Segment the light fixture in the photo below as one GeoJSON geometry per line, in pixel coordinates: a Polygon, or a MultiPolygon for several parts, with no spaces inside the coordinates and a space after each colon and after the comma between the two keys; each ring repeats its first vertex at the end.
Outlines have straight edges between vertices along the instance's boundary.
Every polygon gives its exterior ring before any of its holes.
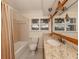
{"type": "Polygon", "coordinates": [[[52,10],[52,8],[49,8],[48,11],[51,12],[52,10]]]}

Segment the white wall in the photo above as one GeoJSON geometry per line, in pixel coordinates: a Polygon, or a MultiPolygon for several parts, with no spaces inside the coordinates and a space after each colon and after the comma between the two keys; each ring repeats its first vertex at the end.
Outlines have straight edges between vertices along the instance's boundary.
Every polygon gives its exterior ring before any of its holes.
{"type": "Polygon", "coordinates": [[[41,37],[44,33],[48,33],[50,31],[35,31],[31,30],[31,20],[34,18],[38,18],[39,19],[47,16],[43,16],[43,14],[42,10],[35,10],[33,11],[29,11],[26,13],[22,13],[23,15],[29,19],[29,27],[28,25],[29,29],[29,38],[36,37],[41,37]]]}
{"type": "Polygon", "coordinates": [[[42,0],[42,9],[45,16],[48,16],[49,14],[49,13],[48,9],[51,8],[52,8],[52,12],[54,12],[57,6],[58,2],[58,0],[42,0]]]}
{"type": "Polygon", "coordinates": [[[27,40],[28,38],[28,29],[29,31],[28,24],[28,18],[25,17],[19,13],[19,11],[14,8],[10,6],[10,19],[12,22],[12,29],[13,33],[11,34],[13,34],[13,38],[14,42],[16,42],[20,40],[27,40]]]}
{"type": "MultiPolygon", "coordinates": [[[[26,18],[19,18],[17,19],[15,24],[17,25],[17,28],[19,40],[28,40],[29,34],[29,30],[28,23],[28,19],[26,18]],[[19,19],[21,20],[18,20],[19,19]]],[[[20,15],[19,17],[21,17],[20,15]]]]}

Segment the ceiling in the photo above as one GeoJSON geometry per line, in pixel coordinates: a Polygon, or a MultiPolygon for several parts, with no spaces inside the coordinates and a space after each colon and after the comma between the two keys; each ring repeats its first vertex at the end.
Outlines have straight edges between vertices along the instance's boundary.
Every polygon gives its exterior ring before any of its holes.
{"type": "Polygon", "coordinates": [[[53,5],[53,3],[56,3],[54,2],[58,0],[9,0],[9,4],[15,8],[22,12],[25,12],[35,10],[41,10],[45,13],[48,13],[48,8],[52,6],[50,5],[53,5]]]}
{"type": "MultiPolygon", "coordinates": [[[[48,8],[49,9],[51,6],[52,8],[52,15],[53,13],[54,12],[56,7],[57,7],[58,3],[59,0],[10,0],[8,1],[10,5],[19,11],[23,13],[26,13],[30,11],[42,11],[44,16],[50,15],[49,14],[48,8]]],[[[66,2],[66,6],[67,6],[73,3],[75,1],[77,0],[68,0],[67,4],[66,2]],[[71,3],[71,2],[72,2],[72,3],[71,3]]],[[[61,1],[62,1],[63,0],[61,0],[61,1]]]]}
{"type": "Polygon", "coordinates": [[[11,5],[15,8],[20,10],[21,11],[36,10],[40,10],[41,8],[41,0],[9,0],[10,5],[11,5]]]}

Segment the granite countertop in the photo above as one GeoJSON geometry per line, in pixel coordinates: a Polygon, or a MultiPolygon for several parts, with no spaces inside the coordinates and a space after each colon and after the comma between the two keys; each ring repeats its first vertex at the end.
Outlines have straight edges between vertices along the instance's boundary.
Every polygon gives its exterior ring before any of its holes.
{"type": "Polygon", "coordinates": [[[64,44],[60,43],[60,45],[56,47],[48,44],[47,41],[49,39],[44,39],[44,47],[45,59],[78,59],[77,55],[78,56],[77,52],[79,51],[76,50],[68,44],[64,44]]]}

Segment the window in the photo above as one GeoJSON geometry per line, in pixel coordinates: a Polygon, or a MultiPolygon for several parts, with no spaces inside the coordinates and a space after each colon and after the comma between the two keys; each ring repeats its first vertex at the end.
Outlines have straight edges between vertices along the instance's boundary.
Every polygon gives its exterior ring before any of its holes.
{"type": "Polygon", "coordinates": [[[43,18],[41,19],[32,19],[32,23],[31,27],[32,25],[32,30],[48,30],[49,29],[48,24],[48,19],[47,18],[43,18]]]}
{"type": "Polygon", "coordinates": [[[32,30],[39,30],[39,19],[32,19],[32,30]]]}
{"type": "Polygon", "coordinates": [[[40,29],[43,30],[48,30],[48,19],[40,19],[40,29]]]}

